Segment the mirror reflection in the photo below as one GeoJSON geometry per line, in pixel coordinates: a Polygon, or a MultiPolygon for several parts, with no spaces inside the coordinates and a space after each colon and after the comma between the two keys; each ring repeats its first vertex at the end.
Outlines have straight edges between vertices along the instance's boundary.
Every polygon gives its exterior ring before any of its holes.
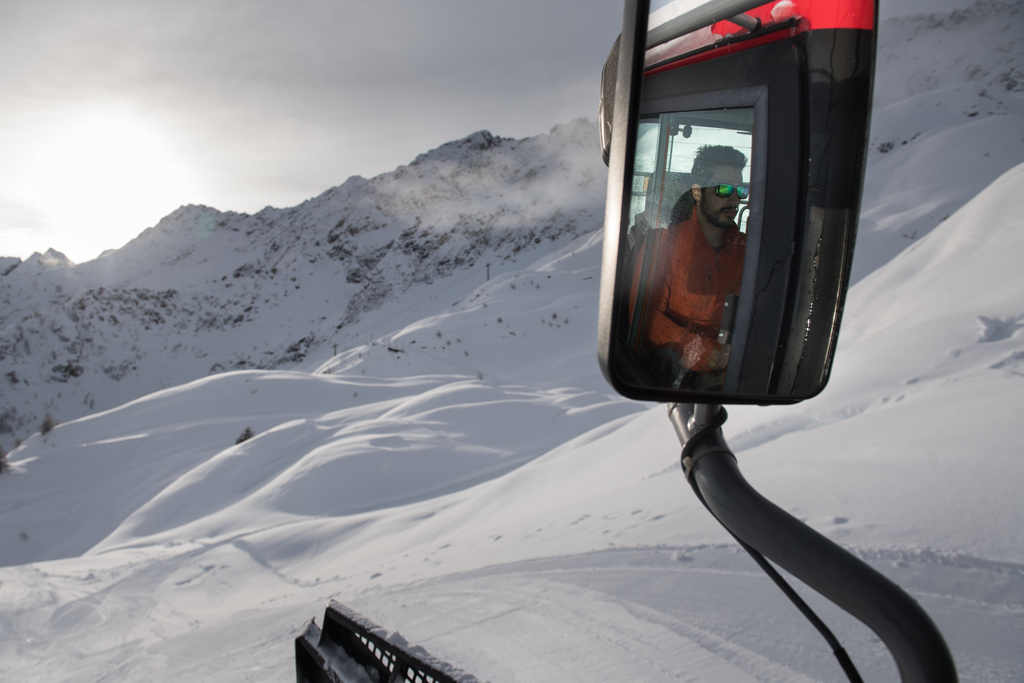
{"type": "Polygon", "coordinates": [[[639,125],[623,267],[629,285],[626,340],[632,370],[640,382],[651,386],[696,391],[722,391],[733,346],[733,321],[742,290],[748,226],[754,115],[752,107],[665,113],[643,117],[639,125]]]}

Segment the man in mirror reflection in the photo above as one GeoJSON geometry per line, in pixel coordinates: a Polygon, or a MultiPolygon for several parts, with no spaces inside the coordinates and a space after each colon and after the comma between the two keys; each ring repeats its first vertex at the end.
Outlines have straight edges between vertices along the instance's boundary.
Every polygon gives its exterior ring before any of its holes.
{"type": "Polygon", "coordinates": [[[733,308],[740,289],[746,240],[737,223],[740,202],[750,191],[741,178],[747,160],[744,154],[732,147],[720,145],[703,145],[696,151],[690,176],[690,188],[681,195],[672,210],[667,229],[646,230],[644,221],[638,217],[637,226],[643,236],[637,242],[630,299],[630,343],[641,359],[655,384],[697,391],[713,391],[722,389],[731,346],[721,321],[728,301],[733,308]]]}

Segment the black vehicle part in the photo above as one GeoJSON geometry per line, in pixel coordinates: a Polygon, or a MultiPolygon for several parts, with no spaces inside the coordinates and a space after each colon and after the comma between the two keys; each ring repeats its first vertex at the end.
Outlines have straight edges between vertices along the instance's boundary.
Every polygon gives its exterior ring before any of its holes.
{"type": "MultiPolygon", "coordinates": [[[[698,496],[712,514],[743,546],[772,561],[868,626],[881,639],[895,659],[903,683],[941,683],[958,681],[958,677],[951,653],[938,628],[916,601],[893,582],[851,554],[760,495],[740,474],[735,456],[726,443],[720,428],[725,419],[724,409],[718,405],[672,404],[669,409],[670,418],[683,445],[683,468],[698,496]]],[[[841,649],[835,652],[841,663],[845,654],[841,649]]],[[[825,636],[836,650],[830,634],[825,636]]]]}
{"type": "MultiPolygon", "coordinates": [[[[842,669],[851,683],[863,683],[863,680],[848,654],[831,630],[761,553],[726,528],[736,541],[740,545],[808,620],[827,642],[842,669]]],[[[722,407],[712,418],[710,422],[702,427],[685,442],[681,456],[682,469],[699,501],[714,515],[695,480],[691,475],[699,457],[695,457],[697,444],[701,443],[705,437],[713,437],[727,419],[727,411],[722,407]]],[[[706,448],[700,452],[703,456],[711,451],[706,448]]]]}
{"type": "Polygon", "coordinates": [[[386,632],[373,622],[332,599],[325,612],[323,629],[317,627],[314,621],[309,622],[295,641],[297,683],[476,683],[478,679],[432,656],[421,647],[408,645],[385,637],[386,632]]]}
{"type": "Polygon", "coordinates": [[[870,0],[794,0],[796,14],[720,37],[706,23],[720,19],[738,25],[750,24],[735,12],[761,12],[774,3],[743,0],[692,2],[695,11],[647,32],[648,0],[627,0],[622,33],[605,66],[600,110],[603,152],[607,148],[609,180],[598,333],[599,362],[607,379],[618,392],[633,399],[695,403],[791,404],[816,396],[828,382],[842,315],[856,235],[867,150],[876,46],[876,4],[870,0]],[[745,253],[726,370],[722,381],[675,383],[661,352],[673,345],[666,330],[657,341],[642,338],[650,305],[642,295],[657,289],[657,280],[638,271],[630,235],[643,215],[654,230],[677,224],[671,208],[689,185],[686,166],[691,160],[683,141],[675,122],[723,132],[729,129],[749,138],[741,144],[747,157],[750,194],[747,205],[745,253]],[[671,37],[679,46],[662,54],[644,48],[671,37]]]}

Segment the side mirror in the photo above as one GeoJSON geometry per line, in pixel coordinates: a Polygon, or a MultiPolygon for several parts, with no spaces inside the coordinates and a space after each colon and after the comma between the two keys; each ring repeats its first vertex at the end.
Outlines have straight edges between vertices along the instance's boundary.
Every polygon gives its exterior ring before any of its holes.
{"type": "Polygon", "coordinates": [[[876,0],[720,0],[674,3],[649,16],[649,0],[626,0],[623,31],[605,67],[600,108],[602,148],[610,167],[599,321],[599,359],[605,376],[620,393],[632,398],[691,403],[792,403],[817,395],[828,381],[852,260],[867,148],[875,47],[876,0]],[[687,10],[679,16],[663,16],[682,4],[687,10]]]}

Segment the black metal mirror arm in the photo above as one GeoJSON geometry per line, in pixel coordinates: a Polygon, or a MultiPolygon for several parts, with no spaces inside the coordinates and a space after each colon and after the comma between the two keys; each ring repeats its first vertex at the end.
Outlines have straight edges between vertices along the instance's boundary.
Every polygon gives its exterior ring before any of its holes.
{"type": "MultiPolygon", "coordinates": [[[[718,521],[748,549],[752,548],[793,575],[868,626],[885,643],[895,660],[903,682],[935,683],[958,680],[955,665],[947,645],[935,624],[915,600],[892,581],[763,497],[749,485],[738,470],[736,459],[726,443],[720,427],[727,415],[720,405],[689,404],[671,404],[668,414],[683,445],[684,469],[698,495],[718,521]]],[[[836,652],[841,661],[846,653],[836,652]]]]}

